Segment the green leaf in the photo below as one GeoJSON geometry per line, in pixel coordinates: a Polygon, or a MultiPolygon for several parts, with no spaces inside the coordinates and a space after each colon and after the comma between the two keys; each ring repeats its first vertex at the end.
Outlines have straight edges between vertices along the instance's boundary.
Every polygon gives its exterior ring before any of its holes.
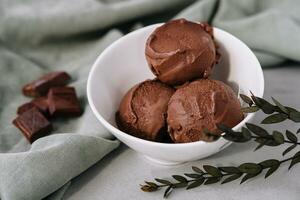
{"type": "Polygon", "coordinates": [[[199,179],[195,181],[188,185],[187,189],[186,187],[187,190],[197,187],[201,186],[204,182],[204,180],[206,179],[203,178],[199,179]]]}
{"type": "Polygon", "coordinates": [[[282,133],[278,131],[273,131],[273,134],[272,134],[274,141],[278,143],[279,144],[283,144],[284,142],[284,137],[282,133]]]}
{"type": "Polygon", "coordinates": [[[192,178],[201,178],[202,176],[203,175],[192,173],[184,173],[185,176],[192,178]]]}
{"type": "Polygon", "coordinates": [[[269,136],[268,132],[264,129],[254,124],[250,123],[246,123],[247,128],[252,132],[255,134],[259,136],[266,137],[264,136],[269,136]]]}
{"type": "Polygon", "coordinates": [[[262,138],[258,138],[254,140],[256,142],[260,144],[253,150],[255,151],[259,150],[261,148],[267,143],[268,139],[262,138]]]}
{"type": "Polygon", "coordinates": [[[188,184],[188,182],[179,182],[181,183],[177,183],[173,184],[173,187],[176,188],[183,188],[187,186],[188,184]]]}
{"type": "Polygon", "coordinates": [[[252,96],[250,96],[253,101],[257,106],[261,106],[261,104],[257,97],[250,91],[251,95],[252,96]]]}
{"type": "Polygon", "coordinates": [[[180,182],[187,182],[187,179],[185,177],[178,175],[172,175],[172,177],[176,180],[180,182]]]}
{"type": "MultiPolygon", "coordinates": [[[[253,150],[256,151],[262,148],[265,144],[266,143],[261,143],[253,150]]],[[[266,141],[265,139],[264,141],[266,141]]]]}
{"type": "Polygon", "coordinates": [[[295,109],[287,106],[284,107],[288,110],[289,114],[291,112],[297,112],[299,111],[295,109]]]}
{"type": "Polygon", "coordinates": [[[238,173],[240,174],[235,174],[231,176],[230,176],[225,179],[224,180],[221,184],[224,184],[235,180],[241,177],[242,175],[242,173],[238,173]]]}
{"type": "Polygon", "coordinates": [[[289,152],[294,149],[297,145],[298,144],[294,144],[292,145],[285,150],[282,154],[284,156],[289,152]]]}
{"type": "Polygon", "coordinates": [[[261,172],[262,168],[259,164],[253,163],[246,163],[242,164],[238,167],[241,172],[249,174],[256,174],[261,172]]]}
{"type": "Polygon", "coordinates": [[[255,98],[260,102],[260,106],[259,106],[264,113],[267,114],[273,114],[271,113],[275,112],[275,106],[271,104],[267,101],[261,98],[257,97],[255,98]]]}
{"type": "Polygon", "coordinates": [[[223,138],[229,141],[235,142],[239,142],[241,143],[249,141],[246,137],[245,139],[243,135],[241,132],[224,132],[226,133],[222,135],[223,138]]]}
{"type": "Polygon", "coordinates": [[[287,108],[285,107],[278,101],[274,98],[272,96],[272,99],[276,106],[284,113],[288,114],[289,113],[287,108]]]}
{"type": "Polygon", "coordinates": [[[246,174],[242,179],[240,183],[241,184],[248,180],[249,179],[254,177],[258,175],[260,173],[255,173],[257,174],[246,174]]]}
{"type": "Polygon", "coordinates": [[[261,98],[254,96],[251,92],[252,96],[251,97],[254,102],[256,105],[257,106],[261,109],[262,109],[263,112],[267,114],[272,114],[275,110],[275,106],[270,103],[267,101],[261,98]]]}
{"type": "Polygon", "coordinates": [[[286,135],[288,139],[292,142],[297,143],[298,139],[297,136],[290,131],[288,130],[286,130],[286,135]]]}
{"type": "Polygon", "coordinates": [[[290,115],[289,116],[292,121],[296,122],[300,122],[300,112],[290,112],[290,115]]]}
{"type": "Polygon", "coordinates": [[[256,138],[254,141],[261,144],[265,144],[268,139],[264,138],[256,138]]]}
{"type": "Polygon", "coordinates": [[[192,170],[197,173],[202,174],[204,173],[201,169],[195,166],[192,166],[192,170]]]}
{"type": "Polygon", "coordinates": [[[231,174],[240,173],[240,170],[236,167],[229,167],[231,166],[227,167],[226,166],[224,167],[219,167],[220,170],[227,173],[231,174]]]}
{"type": "Polygon", "coordinates": [[[264,138],[256,138],[254,141],[258,143],[263,144],[267,146],[278,146],[278,143],[274,141],[273,137],[271,136],[272,137],[264,138]]]}
{"type": "Polygon", "coordinates": [[[263,146],[265,145],[268,146],[277,146],[281,144],[279,144],[272,138],[268,139],[262,138],[258,138],[254,140],[258,143],[260,143],[260,144],[255,150],[255,151],[259,149],[263,146]]]}
{"type": "Polygon", "coordinates": [[[164,198],[166,198],[171,194],[172,190],[172,186],[171,186],[167,187],[167,188],[164,193],[164,198]]]}
{"type": "Polygon", "coordinates": [[[158,188],[157,187],[153,187],[148,185],[141,185],[141,188],[140,189],[145,192],[152,192],[157,190],[158,188]]]}
{"type": "Polygon", "coordinates": [[[247,128],[243,127],[242,128],[242,135],[246,141],[252,140],[251,139],[251,134],[249,130],[247,128]]]}
{"type": "Polygon", "coordinates": [[[204,165],[203,168],[207,173],[215,177],[219,177],[223,175],[222,174],[221,171],[217,168],[213,166],[208,165],[204,165]]]}
{"type": "Polygon", "coordinates": [[[267,139],[265,143],[264,144],[264,145],[269,146],[277,146],[281,144],[279,144],[272,138],[269,139],[267,139]]]}
{"type": "Polygon", "coordinates": [[[170,181],[162,179],[156,178],[155,177],[155,181],[159,182],[159,183],[167,185],[171,185],[172,183],[170,181]]]}
{"type": "Polygon", "coordinates": [[[285,114],[281,113],[277,113],[272,115],[271,115],[265,118],[261,123],[264,124],[268,124],[279,123],[286,120],[289,117],[285,114]]]}
{"type": "Polygon", "coordinates": [[[240,96],[243,101],[251,106],[253,103],[252,99],[249,97],[243,94],[240,94],[240,96]]]}
{"type": "Polygon", "coordinates": [[[145,181],[145,183],[152,187],[158,187],[158,185],[156,183],[152,182],[145,181]]]}
{"type": "Polygon", "coordinates": [[[288,169],[290,169],[296,164],[300,162],[300,151],[298,151],[293,157],[293,158],[290,165],[288,169]]]}
{"type": "Polygon", "coordinates": [[[218,129],[222,131],[223,132],[230,133],[234,133],[234,131],[229,127],[223,124],[217,124],[218,129]]]}
{"type": "Polygon", "coordinates": [[[276,166],[280,164],[280,161],[279,161],[275,159],[270,159],[263,161],[258,164],[261,165],[263,169],[270,168],[274,166],[276,166]]]}
{"type": "Polygon", "coordinates": [[[243,113],[253,113],[258,111],[260,109],[256,106],[253,106],[249,107],[242,107],[241,109],[243,113]]]}
{"type": "Polygon", "coordinates": [[[271,167],[270,168],[265,175],[265,178],[269,177],[269,176],[275,172],[279,167],[280,166],[280,162],[279,161],[277,165],[274,165],[271,167]]]}
{"type": "Polygon", "coordinates": [[[204,184],[205,185],[213,184],[219,182],[221,179],[221,177],[208,177],[204,184]]]}

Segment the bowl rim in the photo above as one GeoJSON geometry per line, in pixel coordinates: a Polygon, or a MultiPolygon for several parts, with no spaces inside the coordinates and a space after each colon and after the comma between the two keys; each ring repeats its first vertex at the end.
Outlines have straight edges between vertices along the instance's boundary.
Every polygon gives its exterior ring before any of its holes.
{"type": "MultiPolygon", "coordinates": [[[[141,32],[145,31],[147,29],[151,29],[160,26],[165,23],[156,23],[158,24],[153,24],[134,31],[127,34],[118,39],[111,44],[103,50],[97,58],[92,67],[89,73],[87,83],[87,95],[89,106],[91,107],[92,111],[96,117],[107,130],[116,137],[116,135],[120,135],[133,142],[137,142],[146,145],[151,145],[163,147],[171,147],[171,148],[191,146],[198,145],[213,144],[218,141],[225,139],[220,138],[213,142],[198,141],[187,143],[164,143],[152,141],[147,140],[136,137],[129,134],[120,130],[112,125],[102,117],[102,116],[98,111],[93,101],[91,92],[93,88],[91,88],[93,76],[97,68],[101,66],[99,64],[102,58],[123,40],[125,40],[129,37],[133,37],[141,32]]],[[[259,97],[263,97],[265,84],[263,72],[262,68],[257,58],[250,48],[246,44],[236,37],[229,33],[219,28],[213,27],[213,30],[239,41],[241,45],[248,49],[250,54],[255,58],[256,65],[259,69],[259,81],[260,89],[259,94],[255,94],[259,97]]],[[[241,122],[232,128],[234,130],[238,129],[253,118],[256,113],[249,113],[241,122]]]]}

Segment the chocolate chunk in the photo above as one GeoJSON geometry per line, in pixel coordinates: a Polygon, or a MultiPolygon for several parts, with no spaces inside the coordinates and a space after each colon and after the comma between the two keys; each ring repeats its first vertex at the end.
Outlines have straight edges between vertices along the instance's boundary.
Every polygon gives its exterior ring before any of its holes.
{"type": "Polygon", "coordinates": [[[26,103],[18,107],[17,111],[17,115],[18,113],[19,115],[29,110],[34,107],[36,106],[32,103],[30,102],[29,102],[27,103],[26,103]]]}
{"type": "Polygon", "coordinates": [[[36,97],[46,95],[50,87],[63,86],[67,84],[67,83],[70,79],[70,76],[65,72],[61,71],[59,72],[53,72],[46,74],[40,78],[30,83],[25,85],[22,90],[25,96],[36,97]]]}
{"type": "Polygon", "coordinates": [[[49,111],[52,117],[53,116],[77,116],[81,114],[82,112],[80,106],[79,101],[76,95],[75,89],[72,87],[57,87],[49,89],[48,98],[49,111]]]}
{"type": "Polygon", "coordinates": [[[43,96],[45,97],[40,97],[33,100],[30,102],[33,104],[44,114],[47,114],[48,112],[48,102],[47,97],[43,96]]]}
{"type": "Polygon", "coordinates": [[[48,114],[48,106],[47,97],[40,97],[35,99],[30,102],[24,104],[19,107],[17,111],[17,114],[21,114],[34,107],[38,108],[40,112],[41,112],[46,116],[48,116],[49,112],[48,114]]]}
{"type": "Polygon", "coordinates": [[[31,143],[38,139],[39,138],[49,134],[52,129],[52,125],[51,124],[36,107],[34,107],[24,112],[15,119],[13,120],[13,124],[18,128],[19,128],[28,141],[31,143]]]}

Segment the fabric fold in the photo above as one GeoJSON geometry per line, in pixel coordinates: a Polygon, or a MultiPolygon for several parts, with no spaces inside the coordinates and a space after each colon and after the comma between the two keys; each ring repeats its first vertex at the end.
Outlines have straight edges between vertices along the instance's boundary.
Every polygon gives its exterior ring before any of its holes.
{"type": "Polygon", "coordinates": [[[20,153],[12,153],[0,154],[0,160],[6,162],[1,162],[0,167],[0,175],[1,179],[0,183],[1,199],[14,199],[12,200],[25,199],[32,200],[37,199],[41,199],[58,189],[101,159],[108,153],[117,147],[120,142],[108,140],[99,137],[76,134],[55,134],[38,140],[34,143],[29,151],[20,153]]]}
{"type": "Polygon", "coordinates": [[[210,21],[213,26],[223,29],[239,38],[251,48],[259,59],[263,67],[273,65],[287,60],[300,61],[300,1],[296,0],[191,0],[56,0],[49,1],[31,0],[0,0],[0,170],[0,195],[2,200],[38,200],[47,196],[51,199],[58,199],[62,197],[71,180],[97,162],[118,146],[119,142],[115,140],[95,118],[87,104],[86,93],[86,82],[90,68],[100,53],[109,45],[134,27],[127,27],[128,24],[138,23],[140,27],[144,24],[163,22],[159,14],[167,14],[190,5],[173,18],[185,18],[195,21],[210,21]],[[20,90],[22,85],[49,71],[65,70],[73,77],[71,85],[75,87],[78,95],[85,110],[84,114],[78,118],[54,121],[55,129],[54,134],[38,140],[31,147],[16,128],[12,126],[11,122],[16,115],[16,110],[18,106],[31,100],[22,96],[20,90]],[[58,192],[49,196],[54,191],[58,192]]]}

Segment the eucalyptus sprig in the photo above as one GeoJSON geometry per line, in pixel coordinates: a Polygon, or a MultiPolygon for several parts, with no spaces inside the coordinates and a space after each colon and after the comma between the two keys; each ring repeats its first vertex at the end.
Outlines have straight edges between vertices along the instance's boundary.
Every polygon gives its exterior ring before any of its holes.
{"type": "MultiPolygon", "coordinates": [[[[141,185],[141,189],[145,192],[151,192],[156,191],[162,188],[165,188],[164,197],[167,198],[175,188],[186,188],[187,190],[198,187],[202,185],[207,185],[221,182],[221,184],[228,183],[241,178],[240,184],[266,171],[265,178],[269,177],[272,174],[284,163],[290,162],[289,169],[293,167],[295,164],[300,163],[300,150],[293,156],[282,160],[272,159],[268,159],[258,163],[251,163],[247,162],[237,166],[218,167],[209,165],[204,165],[202,169],[194,166],[192,167],[193,173],[186,173],[183,175],[173,175],[171,180],[155,178],[155,182],[144,181],[146,183],[141,185]]],[[[291,131],[286,130],[284,134],[279,131],[275,130],[271,134],[263,128],[257,125],[250,123],[246,123],[246,127],[242,127],[240,131],[235,131],[225,125],[219,124],[218,127],[223,133],[219,136],[229,141],[240,143],[244,143],[253,140],[258,143],[258,145],[255,150],[257,150],[264,146],[269,146],[273,147],[285,144],[291,144],[282,154],[284,156],[293,149],[300,145],[296,134],[291,131]]],[[[249,106],[241,108],[244,113],[251,113],[261,110],[268,115],[261,123],[266,124],[280,123],[288,119],[296,123],[300,122],[300,112],[293,108],[284,105],[272,97],[273,104],[262,98],[255,96],[251,93],[251,97],[241,94],[240,97],[249,106]]],[[[204,130],[205,134],[214,136],[217,134],[204,130]]],[[[295,132],[300,134],[300,128],[295,132]]]]}
{"type": "Polygon", "coordinates": [[[172,175],[173,180],[171,179],[163,179],[155,178],[155,182],[144,181],[146,183],[141,185],[141,189],[145,192],[151,192],[156,191],[162,188],[165,188],[164,194],[164,198],[168,197],[174,189],[180,188],[184,188],[187,190],[192,189],[198,187],[202,185],[208,185],[220,182],[221,184],[225,184],[241,178],[240,184],[244,183],[247,180],[257,176],[266,170],[265,178],[269,177],[272,174],[278,169],[280,165],[286,162],[290,162],[289,169],[290,169],[296,164],[300,162],[300,150],[295,155],[286,159],[282,160],[271,159],[265,160],[259,163],[244,163],[236,167],[234,166],[217,167],[209,165],[203,165],[203,168],[201,169],[195,166],[192,167],[193,173],[186,173],[183,175],[172,175]]]}
{"type": "MultiPolygon", "coordinates": [[[[258,145],[255,149],[255,151],[259,149],[264,146],[269,146],[273,147],[285,144],[290,144],[290,146],[282,153],[283,157],[285,155],[292,150],[297,146],[300,145],[300,141],[299,143],[296,134],[288,130],[286,130],[285,135],[279,131],[276,130],[271,133],[273,134],[269,134],[269,132],[263,128],[257,125],[250,123],[246,123],[246,127],[242,127],[240,131],[235,131],[230,128],[226,126],[221,124],[217,125],[219,129],[223,132],[221,136],[222,137],[227,140],[230,141],[238,143],[244,143],[253,140],[258,143],[258,145]]],[[[212,133],[206,132],[206,134],[210,135],[214,135],[212,133]]]]}
{"type": "Polygon", "coordinates": [[[288,119],[295,122],[300,122],[300,112],[297,110],[293,108],[286,106],[282,105],[279,101],[272,97],[273,104],[266,100],[262,98],[255,96],[251,93],[251,96],[249,97],[243,94],[240,94],[241,99],[249,106],[241,108],[243,109],[241,110],[246,113],[252,113],[261,110],[265,113],[265,114],[270,115],[260,122],[263,124],[268,124],[279,123],[284,121],[288,119]]]}

